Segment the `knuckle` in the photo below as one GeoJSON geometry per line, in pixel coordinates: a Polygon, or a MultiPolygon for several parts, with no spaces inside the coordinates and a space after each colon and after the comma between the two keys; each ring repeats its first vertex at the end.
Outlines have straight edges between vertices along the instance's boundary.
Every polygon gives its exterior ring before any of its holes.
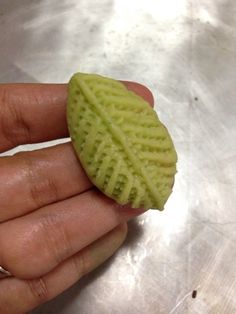
{"type": "Polygon", "coordinates": [[[51,203],[57,200],[58,196],[56,184],[54,183],[53,179],[47,178],[45,178],[40,181],[35,181],[30,187],[30,193],[32,200],[36,207],[40,207],[46,204],[51,203]]]}
{"type": "Polygon", "coordinates": [[[33,154],[28,153],[24,158],[26,171],[28,180],[28,186],[30,198],[35,207],[40,207],[46,204],[54,202],[58,199],[58,193],[57,186],[53,178],[47,177],[47,173],[44,172],[40,165],[34,157],[33,154]]]}
{"type": "Polygon", "coordinates": [[[87,274],[89,267],[87,261],[85,252],[82,250],[77,254],[73,256],[71,261],[73,265],[72,265],[75,270],[75,273],[78,274],[78,278],[80,278],[87,274]]]}
{"type": "Polygon", "coordinates": [[[52,215],[48,214],[41,218],[42,233],[45,238],[44,239],[46,246],[47,255],[51,258],[53,263],[57,265],[59,264],[72,254],[72,249],[69,236],[68,235],[63,223],[63,216],[62,218],[56,214],[52,215]]]}
{"type": "Polygon", "coordinates": [[[54,268],[66,259],[74,254],[69,234],[64,223],[64,218],[65,214],[60,212],[58,213],[44,213],[38,216],[36,221],[29,221],[28,224],[14,227],[14,221],[0,225],[0,264],[16,277],[24,279],[37,277],[45,273],[54,268]],[[5,241],[8,230],[10,231],[7,241],[5,241]],[[18,241],[15,240],[18,234],[22,235],[18,239],[18,241]]]}
{"type": "Polygon", "coordinates": [[[0,93],[0,102],[1,106],[4,106],[4,108],[9,101],[9,94],[6,88],[2,87],[4,88],[1,88],[0,93]]]}
{"type": "Polygon", "coordinates": [[[13,145],[16,146],[22,143],[31,142],[31,132],[30,127],[23,115],[21,109],[20,111],[20,106],[15,106],[11,100],[10,93],[7,88],[2,88],[0,92],[0,99],[1,109],[0,120],[1,132],[4,138],[13,145]]]}
{"type": "Polygon", "coordinates": [[[49,293],[48,289],[47,284],[43,277],[42,277],[40,278],[39,278],[31,280],[27,280],[26,282],[29,289],[30,294],[37,306],[38,304],[44,303],[49,300],[49,293]]]}

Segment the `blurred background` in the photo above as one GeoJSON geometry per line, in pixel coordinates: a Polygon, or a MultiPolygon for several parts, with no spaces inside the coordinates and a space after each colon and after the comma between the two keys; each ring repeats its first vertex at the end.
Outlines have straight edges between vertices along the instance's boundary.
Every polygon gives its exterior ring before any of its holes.
{"type": "Polygon", "coordinates": [[[32,314],[54,313],[69,314],[153,314],[194,313],[231,314],[236,313],[236,215],[235,211],[236,195],[236,6],[235,0],[138,0],[134,1],[120,0],[37,0],[0,0],[0,82],[67,82],[75,71],[93,72],[119,79],[136,81],[147,85],[153,92],[155,99],[155,108],[172,135],[179,156],[178,169],[174,190],[163,212],[150,211],[130,223],[127,241],[114,257],[101,267],[55,299],[35,310],[32,314]],[[192,294],[195,289],[198,293],[194,299],[192,294]]]}

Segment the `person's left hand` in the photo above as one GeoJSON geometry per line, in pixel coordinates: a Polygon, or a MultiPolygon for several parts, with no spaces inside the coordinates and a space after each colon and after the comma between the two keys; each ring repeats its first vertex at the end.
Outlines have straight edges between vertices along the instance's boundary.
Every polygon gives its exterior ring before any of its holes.
{"type": "MultiPolygon", "coordinates": [[[[120,206],[94,188],[82,168],[70,143],[66,143],[33,151],[21,152],[12,156],[0,157],[0,265],[14,276],[0,279],[0,313],[23,313],[56,296],[77,281],[80,277],[89,272],[100,264],[113,254],[122,243],[126,235],[126,221],[143,211],[120,206]]],[[[67,137],[66,110],[67,86],[62,84],[1,84],[0,89],[0,153],[22,144],[35,143],[67,137]]],[[[153,99],[151,93],[142,85],[126,82],[127,87],[133,90],[153,105],[153,99]]]]}

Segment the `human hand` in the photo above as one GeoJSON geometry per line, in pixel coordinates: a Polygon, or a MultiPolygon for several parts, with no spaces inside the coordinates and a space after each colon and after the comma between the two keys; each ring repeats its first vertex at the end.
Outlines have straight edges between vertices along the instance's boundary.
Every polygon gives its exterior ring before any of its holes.
{"type": "MultiPolygon", "coordinates": [[[[11,273],[13,277],[0,278],[0,313],[9,314],[24,313],[56,296],[103,262],[115,252],[125,239],[127,228],[126,222],[143,211],[120,206],[94,188],[84,172],[69,142],[55,146],[33,151],[21,152],[9,157],[0,157],[0,265],[11,273]]],[[[68,137],[66,114],[67,86],[62,84],[1,84],[0,89],[0,153],[22,144],[42,142],[59,138],[68,137]]],[[[143,86],[135,83],[125,82],[126,86],[140,95],[153,105],[153,99],[151,93],[143,86]]]]}

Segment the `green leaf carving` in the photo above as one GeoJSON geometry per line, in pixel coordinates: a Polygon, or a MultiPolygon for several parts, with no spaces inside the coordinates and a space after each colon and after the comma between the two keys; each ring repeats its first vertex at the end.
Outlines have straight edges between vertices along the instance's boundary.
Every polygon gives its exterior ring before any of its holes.
{"type": "Polygon", "coordinates": [[[93,74],[76,73],[70,80],[67,113],[68,125],[73,145],[84,168],[91,181],[105,194],[115,200],[120,204],[129,204],[134,208],[151,208],[162,209],[172,190],[176,168],[177,157],[173,143],[167,130],[159,120],[156,113],[146,101],[126,88],[122,83],[112,79],[93,74]]]}

